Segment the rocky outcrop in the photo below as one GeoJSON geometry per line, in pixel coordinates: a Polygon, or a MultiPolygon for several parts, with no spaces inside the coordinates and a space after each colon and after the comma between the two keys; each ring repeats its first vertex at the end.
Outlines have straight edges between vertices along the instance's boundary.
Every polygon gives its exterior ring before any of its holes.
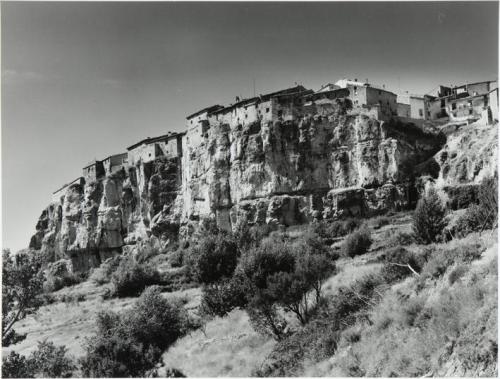
{"type": "Polygon", "coordinates": [[[68,188],[65,195],[53,202],[44,210],[36,227],[36,232],[30,243],[30,247],[42,251],[50,260],[71,259],[73,271],[85,271],[92,267],[98,266],[101,262],[113,255],[121,253],[125,246],[132,246],[141,241],[154,238],[166,245],[169,240],[176,239],[179,220],[169,219],[177,227],[171,228],[165,226],[171,210],[168,205],[173,203],[178,194],[181,174],[179,160],[163,158],[152,162],[140,163],[133,167],[128,167],[97,181],[86,182],[84,186],[74,185],[68,188]]]}
{"type": "Polygon", "coordinates": [[[71,185],[60,199],[54,201],[43,211],[30,244],[32,248],[43,250],[52,260],[71,259],[74,271],[87,271],[112,255],[131,250],[144,243],[164,248],[178,238],[187,238],[205,218],[213,218],[220,228],[231,229],[241,222],[289,226],[321,219],[366,215],[409,206],[411,184],[403,168],[426,161],[440,149],[442,140],[411,125],[380,121],[361,110],[352,111],[346,103],[334,100],[327,104],[295,108],[294,117],[286,119],[279,117],[272,122],[259,121],[234,125],[214,121],[196,144],[184,137],[181,157],[159,159],[149,162],[139,161],[99,180],[71,185]]]}
{"type": "Polygon", "coordinates": [[[479,121],[472,124],[463,126],[453,131],[448,135],[446,143],[440,151],[435,155],[435,160],[440,164],[440,172],[437,181],[438,186],[442,187],[449,186],[455,186],[467,184],[479,184],[484,178],[493,177],[497,169],[498,131],[498,124],[489,125],[483,122],[479,121]]]}

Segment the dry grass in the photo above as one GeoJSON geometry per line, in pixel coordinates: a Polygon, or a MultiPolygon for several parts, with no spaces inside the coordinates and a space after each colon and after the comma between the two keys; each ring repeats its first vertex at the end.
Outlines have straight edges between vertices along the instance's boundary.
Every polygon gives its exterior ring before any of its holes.
{"type": "MultiPolygon", "coordinates": [[[[85,337],[92,335],[95,330],[95,315],[102,310],[109,310],[120,312],[129,308],[134,304],[137,298],[127,298],[103,300],[100,296],[105,289],[88,281],[72,287],[68,287],[54,293],[55,297],[65,295],[75,297],[82,293],[86,295],[86,300],[78,302],[59,302],[43,306],[34,314],[19,322],[15,330],[21,333],[27,333],[27,338],[21,342],[3,349],[3,354],[14,351],[20,354],[27,355],[36,348],[37,342],[46,339],[53,342],[57,345],[66,345],[70,354],[76,357],[82,356],[84,352],[82,346],[85,337]]],[[[184,298],[185,307],[189,310],[193,310],[198,306],[200,299],[200,290],[195,288],[188,290],[162,294],[166,297],[177,297],[184,298]]]]}
{"type": "Polygon", "coordinates": [[[223,318],[218,317],[208,322],[203,330],[198,330],[176,342],[163,356],[165,368],[177,368],[190,377],[212,377],[219,376],[242,377],[250,376],[253,370],[259,367],[265,358],[271,351],[275,343],[272,339],[257,334],[251,327],[246,312],[239,310],[233,310],[229,315],[223,318]]]}

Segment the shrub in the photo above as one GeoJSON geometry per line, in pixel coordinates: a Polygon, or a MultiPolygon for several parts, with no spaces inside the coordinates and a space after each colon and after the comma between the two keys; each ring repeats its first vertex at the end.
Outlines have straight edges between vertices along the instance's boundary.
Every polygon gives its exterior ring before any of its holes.
{"type": "Polygon", "coordinates": [[[2,378],[32,378],[35,376],[35,372],[31,366],[30,362],[26,357],[15,352],[11,351],[9,355],[5,356],[5,354],[2,359],[2,378]]]}
{"type": "Polygon", "coordinates": [[[446,225],[445,218],[445,210],[438,195],[434,189],[430,189],[427,194],[419,200],[413,217],[413,229],[417,240],[422,243],[427,244],[437,241],[446,225]]]}
{"type": "Polygon", "coordinates": [[[111,281],[113,285],[114,295],[121,297],[134,296],[138,294],[147,287],[156,284],[160,284],[161,280],[159,272],[152,266],[145,264],[140,264],[129,258],[127,259],[122,259],[116,271],[112,275],[111,281]]]}
{"type": "Polygon", "coordinates": [[[196,269],[198,280],[204,284],[212,284],[222,279],[231,277],[237,264],[238,258],[238,250],[236,242],[224,234],[220,233],[212,236],[208,236],[202,240],[195,250],[196,258],[196,269]]]}
{"type": "Polygon", "coordinates": [[[412,274],[414,270],[417,274],[420,273],[425,262],[424,258],[416,255],[416,254],[402,247],[395,247],[385,252],[383,259],[385,263],[382,271],[382,275],[388,284],[402,279],[412,274]]]}
{"type": "Polygon", "coordinates": [[[162,351],[172,344],[181,336],[194,326],[184,309],[177,303],[173,303],[162,297],[158,287],[150,287],[145,290],[132,309],[120,315],[112,312],[103,312],[97,315],[97,334],[86,341],[85,350],[86,356],[80,360],[84,376],[99,377],[143,377],[154,374],[156,365],[161,358],[162,351]]]}
{"type": "Polygon", "coordinates": [[[30,356],[31,365],[37,374],[43,377],[71,377],[73,371],[76,367],[72,359],[66,356],[67,350],[65,346],[56,346],[51,342],[44,341],[42,342],[38,342],[38,348],[30,356]]]}
{"type": "Polygon", "coordinates": [[[51,342],[44,341],[38,342],[38,346],[36,350],[32,352],[28,358],[20,355],[12,351],[7,357],[3,356],[2,367],[2,377],[15,378],[42,377],[56,378],[57,377],[71,377],[76,367],[72,359],[67,356],[67,350],[65,346],[56,346],[51,342]]]}
{"type": "Polygon", "coordinates": [[[252,324],[257,331],[271,334],[277,339],[281,339],[287,322],[279,314],[279,308],[293,313],[302,324],[307,324],[321,299],[321,287],[323,282],[333,271],[335,267],[330,259],[313,245],[308,244],[307,240],[294,244],[279,242],[267,242],[243,256],[240,266],[245,283],[244,290],[247,294],[248,304],[247,308],[252,324]]]}
{"type": "Polygon", "coordinates": [[[210,286],[206,286],[203,288],[201,309],[202,313],[212,316],[217,316],[222,317],[226,315],[234,309],[239,307],[241,308],[247,305],[247,300],[244,280],[241,274],[235,274],[232,278],[218,282],[217,285],[210,286]]]}
{"type": "Polygon", "coordinates": [[[170,368],[166,370],[165,375],[166,378],[179,378],[186,377],[181,371],[175,368],[170,368]]]}
{"type": "Polygon", "coordinates": [[[350,218],[343,220],[339,220],[330,222],[326,221],[322,221],[315,224],[314,228],[314,232],[324,239],[331,239],[345,236],[361,226],[361,220],[354,218],[350,218]]]}
{"type": "Polygon", "coordinates": [[[466,210],[465,214],[460,217],[455,228],[455,232],[457,235],[462,237],[472,232],[476,232],[493,228],[497,221],[498,213],[498,208],[497,179],[496,177],[483,180],[478,190],[478,205],[472,205],[466,210]]]}
{"type": "Polygon", "coordinates": [[[89,279],[96,284],[101,285],[111,282],[111,277],[118,267],[123,257],[119,255],[108,259],[92,272],[89,279]]]}
{"type": "Polygon", "coordinates": [[[181,249],[180,249],[173,252],[169,255],[169,260],[171,267],[176,268],[176,267],[180,267],[184,265],[184,251],[181,249]]]}
{"type": "Polygon", "coordinates": [[[415,239],[413,233],[407,233],[399,230],[389,235],[386,234],[386,246],[389,247],[394,247],[405,246],[410,245],[415,242],[415,239]]]}
{"type": "Polygon", "coordinates": [[[468,269],[464,264],[460,264],[452,271],[451,271],[448,277],[448,281],[451,287],[453,284],[467,273],[468,269]]]}
{"type": "Polygon", "coordinates": [[[341,255],[345,257],[350,257],[352,258],[356,256],[365,254],[368,250],[372,243],[370,231],[366,227],[356,231],[349,235],[343,243],[341,249],[341,255]]]}
{"type": "Polygon", "coordinates": [[[373,218],[369,220],[369,224],[375,229],[379,229],[383,226],[390,224],[390,219],[386,216],[385,216],[381,215],[383,216],[378,216],[373,218]]]}
{"type": "Polygon", "coordinates": [[[239,222],[236,229],[234,233],[234,237],[237,242],[239,250],[246,250],[250,248],[258,246],[262,240],[266,237],[273,231],[273,227],[269,224],[265,224],[249,225],[245,219],[239,222]]]}
{"type": "Polygon", "coordinates": [[[447,249],[447,248],[432,247],[426,251],[427,262],[423,265],[421,279],[434,278],[436,279],[442,276],[447,270],[450,267],[455,263],[465,263],[469,264],[473,261],[481,257],[481,253],[480,246],[473,243],[471,244],[463,244],[457,247],[447,249]]]}
{"type": "Polygon", "coordinates": [[[9,250],[2,250],[2,346],[8,346],[22,340],[27,336],[16,333],[13,327],[18,321],[37,310],[42,303],[41,295],[43,291],[44,272],[41,269],[42,266],[40,256],[35,253],[30,252],[26,253],[19,253],[12,257],[9,250]]]}
{"type": "Polygon", "coordinates": [[[123,327],[128,333],[127,334],[143,344],[155,346],[163,350],[169,346],[190,329],[190,322],[187,313],[178,302],[169,301],[161,296],[161,292],[159,286],[153,286],[145,289],[128,315],[128,320],[124,320],[123,327]]]}

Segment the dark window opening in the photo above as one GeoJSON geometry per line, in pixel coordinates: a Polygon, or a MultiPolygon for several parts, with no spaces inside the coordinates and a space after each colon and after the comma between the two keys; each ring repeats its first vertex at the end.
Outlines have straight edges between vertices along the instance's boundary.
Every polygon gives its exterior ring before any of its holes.
{"type": "Polygon", "coordinates": [[[268,108],[266,108],[266,113],[268,113],[270,109],[268,108]]]}
{"type": "Polygon", "coordinates": [[[423,114],[423,110],[421,109],[419,109],[419,116],[421,116],[422,118],[423,114]]]}
{"type": "Polygon", "coordinates": [[[452,103],[452,108],[451,106],[452,110],[455,110],[457,108],[457,104],[456,103],[452,103]]]}
{"type": "Polygon", "coordinates": [[[469,114],[472,115],[473,113],[473,109],[469,109],[469,114]]]}
{"type": "Polygon", "coordinates": [[[282,110],[278,110],[278,114],[277,112],[279,118],[280,116],[281,118],[283,111],[282,110]]]}

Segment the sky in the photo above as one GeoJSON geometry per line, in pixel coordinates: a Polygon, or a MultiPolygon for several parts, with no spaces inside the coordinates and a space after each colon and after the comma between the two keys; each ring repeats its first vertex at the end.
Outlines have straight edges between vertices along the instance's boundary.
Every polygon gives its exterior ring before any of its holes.
{"type": "Polygon", "coordinates": [[[1,2],[1,81],[2,247],[16,251],[27,246],[41,212],[49,204],[53,190],[81,175],[81,169],[87,162],[121,152],[140,139],[183,130],[186,116],[209,105],[233,103],[235,96],[246,97],[255,94],[261,94],[293,86],[295,82],[313,89],[342,78],[356,78],[384,85],[391,90],[422,94],[434,91],[439,84],[447,85],[498,78],[498,2],[394,3],[204,3],[156,2],[152,3],[82,2],[1,2]]]}

